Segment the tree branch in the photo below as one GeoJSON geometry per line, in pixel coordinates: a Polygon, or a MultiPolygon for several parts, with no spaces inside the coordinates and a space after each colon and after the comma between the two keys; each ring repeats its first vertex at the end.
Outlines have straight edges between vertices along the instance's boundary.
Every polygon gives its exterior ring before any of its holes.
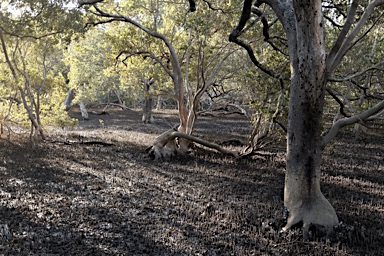
{"type": "Polygon", "coordinates": [[[335,82],[342,82],[350,80],[356,77],[360,76],[369,71],[375,69],[377,69],[379,66],[384,64],[384,61],[382,61],[362,71],[356,73],[352,75],[342,78],[334,78],[332,77],[328,79],[328,81],[335,82]]]}
{"type": "Polygon", "coordinates": [[[188,0],[189,2],[189,11],[192,12],[196,11],[196,4],[195,0],[188,0]]]}
{"type": "Polygon", "coordinates": [[[257,60],[254,54],[253,50],[251,46],[245,42],[237,38],[241,35],[244,28],[246,24],[250,17],[252,9],[252,1],[250,0],[245,0],[241,16],[238,24],[232,31],[229,36],[229,41],[235,43],[240,46],[244,48],[247,52],[250,58],[254,65],[264,72],[272,77],[279,79],[289,80],[289,78],[286,78],[279,74],[278,74],[271,70],[266,67],[257,60]]]}
{"type": "Polygon", "coordinates": [[[355,19],[355,15],[358,5],[358,1],[354,0],[352,3],[350,8],[348,14],[347,18],[342,30],[341,31],[328,56],[327,61],[327,66],[330,67],[331,65],[335,60],[336,53],[338,52],[341,46],[351,27],[353,22],[355,19]]]}
{"type": "Polygon", "coordinates": [[[14,37],[22,39],[28,38],[37,39],[35,40],[43,39],[43,38],[59,34],[63,33],[63,31],[56,31],[41,35],[24,35],[10,32],[6,30],[1,26],[0,25],[0,30],[2,30],[4,34],[14,37]]]}
{"type": "Polygon", "coordinates": [[[373,107],[359,114],[355,115],[351,117],[345,118],[339,120],[333,125],[329,131],[323,138],[322,143],[322,147],[325,147],[337,134],[340,128],[349,125],[356,123],[360,121],[363,121],[374,115],[383,109],[384,109],[384,100],[377,104],[373,107]]]}
{"type": "Polygon", "coordinates": [[[345,26],[340,25],[337,23],[332,19],[326,15],[324,15],[324,18],[329,21],[332,25],[338,28],[342,28],[345,26]]]}
{"type": "Polygon", "coordinates": [[[353,1],[345,26],[345,31],[344,27],[338,38],[334,46],[331,51],[331,54],[329,55],[327,60],[328,74],[332,74],[342,59],[348,51],[353,40],[361,30],[366,23],[371,14],[377,6],[384,4],[384,0],[375,0],[370,2],[366,8],[362,16],[354,28],[346,38],[346,36],[349,30],[353,20],[356,6],[358,1],[353,1]]]}
{"type": "Polygon", "coordinates": [[[16,82],[17,84],[18,79],[14,66],[13,66],[8,54],[7,49],[3,35],[2,30],[0,30],[0,39],[3,52],[6,62],[8,65],[11,71],[12,75],[16,82]]]}
{"type": "Polygon", "coordinates": [[[204,2],[208,5],[209,9],[216,11],[220,11],[224,14],[226,13],[225,10],[224,10],[221,8],[217,8],[212,6],[211,2],[207,0],[203,0],[203,2],[204,2]]]}
{"type": "Polygon", "coordinates": [[[170,152],[164,149],[164,147],[177,138],[181,138],[186,139],[191,141],[216,150],[222,153],[227,155],[231,155],[238,159],[239,155],[239,152],[230,150],[224,148],[217,144],[209,142],[205,140],[180,132],[175,131],[174,129],[171,129],[157,137],[152,147],[148,149],[150,155],[154,155],[156,159],[164,157],[168,157],[170,152]]]}
{"type": "Polygon", "coordinates": [[[102,10],[95,5],[94,4],[95,11],[96,9],[95,15],[99,16],[100,17],[111,18],[108,22],[115,21],[121,21],[129,23],[145,32],[150,35],[163,41],[167,47],[170,53],[172,62],[173,70],[174,74],[173,72],[172,74],[167,72],[171,77],[172,79],[176,79],[176,77],[182,77],[179,60],[176,52],[174,48],[167,38],[162,34],[155,31],[153,31],[143,26],[143,25],[129,17],[124,15],[118,14],[112,14],[103,12],[102,10]]]}
{"type": "Polygon", "coordinates": [[[97,3],[103,2],[105,0],[78,0],[78,7],[81,7],[85,5],[93,5],[97,3]]]}
{"type": "Polygon", "coordinates": [[[128,54],[124,60],[122,60],[123,64],[126,65],[124,61],[133,56],[138,55],[146,55],[150,57],[150,58],[154,60],[161,65],[165,72],[171,77],[173,76],[173,74],[171,70],[167,67],[161,59],[156,56],[153,52],[149,51],[141,51],[133,52],[125,51],[121,51],[115,59],[116,59],[116,62],[120,57],[120,56],[124,54],[128,54]]]}
{"type": "Polygon", "coordinates": [[[344,110],[345,107],[343,103],[331,89],[331,88],[327,87],[329,88],[326,88],[326,90],[331,96],[340,106],[340,108],[339,109],[341,114],[346,117],[348,117],[351,115],[347,115],[344,110]]]}

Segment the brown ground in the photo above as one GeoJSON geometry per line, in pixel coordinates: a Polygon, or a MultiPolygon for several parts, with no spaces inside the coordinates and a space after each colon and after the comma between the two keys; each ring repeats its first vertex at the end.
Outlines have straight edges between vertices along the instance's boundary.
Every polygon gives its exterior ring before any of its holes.
{"type": "MultiPolygon", "coordinates": [[[[151,161],[144,152],[156,136],[177,123],[175,112],[156,114],[156,124],[142,125],[139,113],[131,110],[109,110],[110,115],[104,116],[91,115],[90,121],[80,121],[77,129],[50,132],[49,140],[33,145],[13,136],[12,143],[0,139],[0,255],[384,255],[384,160],[383,154],[384,136],[377,133],[364,136],[362,140],[356,141],[351,133],[345,132],[326,150],[324,158],[322,187],[324,193],[336,209],[342,222],[337,231],[338,240],[331,242],[302,241],[299,230],[294,230],[286,234],[280,234],[279,230],[283,224],[282,194],[284,179],[284,148],[270,147],[268,153],[275,153],[272,157],[257,156],[252,159],[237,160],[201,147],[196,147],[191,154],[166,161],[151,161]]],[[[198,122],[196,135],[214,142],[219,143],[232,139],[244,141],[251,128],[246,119],[236,115],[218,117],[202,117],[198,122]]],[[[79,112],[71,112],[73,116],[79,117],[79,112]]]]}

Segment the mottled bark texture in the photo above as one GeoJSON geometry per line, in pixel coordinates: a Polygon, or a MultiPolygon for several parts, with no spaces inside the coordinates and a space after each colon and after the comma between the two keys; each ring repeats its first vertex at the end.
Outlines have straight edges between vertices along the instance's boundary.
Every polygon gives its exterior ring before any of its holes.
{"type": "Polygon", "coordinates": [[[338,225],[338,218],[334,209],[323,195],[320,189],[320,168],[322,152],[321,126],[326,80],[326,58],[324,40],[324,32],[320,0],[293,1],[293,15],[295,19],[295,27],[296,31],[290,42],[297,49],[291,49],[291,84],[289,112],[287,156],[287,169],[284,194],[284,205],[289,211],[288,222],[284,230],[288,229],[295,224],[302,223],[304,236],[306,237],[311,226],[320,227],[330,236],[333,232],[333,226],[338,225]]]}

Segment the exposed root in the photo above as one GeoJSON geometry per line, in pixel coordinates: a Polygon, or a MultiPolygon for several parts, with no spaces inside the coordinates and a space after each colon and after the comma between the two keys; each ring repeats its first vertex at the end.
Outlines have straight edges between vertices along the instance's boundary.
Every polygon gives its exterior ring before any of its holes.
{"type": "Polygon", "coordinates": [[[308,240],[309,237],[324,238],[332,238],[334,235],[334,227],[338,225],[339,223],[336,213],[330,203],[325,198],[322,194],[305,201],[301,201],[294,206],[289,209],[289,215],[286,226],[282,229],[282,233],[299,224],[302,224],[302,228],[304,240],[308,240]]]}

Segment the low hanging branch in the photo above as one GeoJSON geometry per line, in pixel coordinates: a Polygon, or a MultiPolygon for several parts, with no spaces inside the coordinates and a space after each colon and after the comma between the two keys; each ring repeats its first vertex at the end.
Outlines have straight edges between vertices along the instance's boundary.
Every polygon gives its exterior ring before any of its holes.
{"type": "Polygon", "coordinates": [[[339,120],[334,124],[330,130],[323,138],[322,142],[322,146],[325,147],[337,134],[340,128],[349,125],[356,123],[360,121],[363,121],[376,114],[381,111],[384,107],[384,100],[382,101],[371,108],[357,115],[348,118],[344,118],[339,120]]]}
{"type": "Polygon", "coordinates": [[[176,145],[172,144],[176,138],[181,138],[186,139],[191,141],[216,150],[223,154],[230,155],[236,158],[240,156],[238,152],[223,148],[217,144],[209,142],[199,138],[183,133],[179,132],[174,129],[171,129],[158,136],[152,146],[146,150],[150,153],[149,154],[155,157],[155,159],[166,158],[173,155],[177,153],[176,145]]]}
{"type": "MultiPolygon", "coordinates": [[[[244,29],[247,22],[250,19],[252,10],[257,13],[256,8],[252,8],[252,1],[248,0],[245,0],[241,16],[238,24],[232,31],[229,36],[229,41],[234,43],[244,48],[247,52],[253,64],[265,73],[274,78],[286,80],[290,79],[279,74],[268,68],[258,61],[251,46],[247,43],[238,38],[244,33],[244,29]]],[[[262,24],[264,25],[263,32],[264,37],[269,38],[268,29],[268,24],[261,14],[262,24]]]]}

